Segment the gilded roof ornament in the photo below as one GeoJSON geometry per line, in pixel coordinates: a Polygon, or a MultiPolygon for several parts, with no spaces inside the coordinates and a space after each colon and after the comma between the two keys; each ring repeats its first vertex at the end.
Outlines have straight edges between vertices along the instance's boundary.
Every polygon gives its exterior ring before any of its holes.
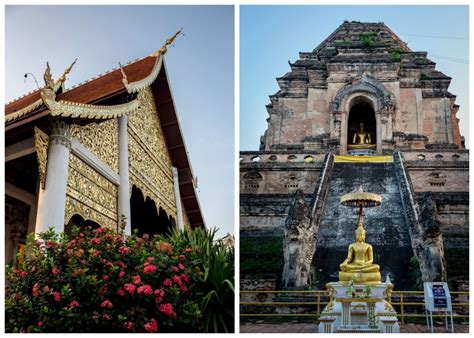
{"type": "Polygon", "coordinates": [[[158,50],[151,54],[150,55],[150,56],[157,57],[161,55],[164,55],[167,51],[167,46],[171,45],[174,41],[182,32],[183,28],[181,28],[181,29],[174,34],[174,35],[167,39],[162,47],[158,50]]]}
{"type": "Polygon", "coordinates": [[[68,74],[69,74],[77,60],[76,58],[73,63],[68,67],[64,71],[57,81],[53,80],[50,67],[49,62],[46,63],[46,68],[43,77],[45,85],[40,92],[40,98],[32,104],[12,114],[5,116],[5,121],[9,122],[26,114],[38,108],[43,104],[47,106],[52,116],[58,116],[75,118],[104,119],[116,118],[130,113],[136,111],[139,107],[139,101],[136,99],[126,103],[111,106],[86,104],[66,101],[61,100],[57,101],[56,98],[57,93],[60,88],[64,89],[64,83],[68,74]]]}
{"type": "Polygon", "coordinates": [[[128,82],[128,78],[121,64],[119,63],[122,76],[122,81],[128,92],[129,93],[135,93],[144,89],[152,84],[156,79],[162,66],[164,54],[167,52],[167,46],[171,45],[178,36],[182,34],[182,28],[172,36],[173,37],[168,38],[162,47],[158,50],[149,56],[156,57],[156,60],[153,68],[149,75],[142,79],[131,83],[128,82]]]}
{"type": "Polygon", "coordinates": [[[77,58],[76,58],[71,65],[67,68],[65,70],[58,80],[57,82],[59,82],[63,92],[64,90],[65,92],[65,86],[64,86],[66,79],[66,77],[70,72],[77,61],[77,58]]]}

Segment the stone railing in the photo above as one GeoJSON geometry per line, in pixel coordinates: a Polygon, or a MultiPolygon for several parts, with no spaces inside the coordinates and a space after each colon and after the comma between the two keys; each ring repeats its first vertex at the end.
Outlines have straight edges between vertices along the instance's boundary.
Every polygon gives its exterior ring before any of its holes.
{"type": "Polygon", "coordinates": [[[411,236],[417,235],[418,231],[418,212],[416,202],[414,196],[414,192],[411,181],[402,160],[401,153],[398,151],[393,153],[395,172],[399,183],[403,205],[406,213],[407,221],[410,231],[411,236]]]}
{"type": "Polygon", "coordinates": [[[315,190],[311,204],[311,214],[310,216],[315,227],[315,235],[316,237],[319,229],[319,224],[322,214],[324,207],[325,198],[327,193],[328,188],[328,184],[332,175],[332,170],[334,163],[334,156],[332,152],[326,155],[323,169],[316,185],[315,190]]]}
{"type": "Polygon", "coordinates": [[[305,199],[302,190],[297,190],[292,203],[290,207],[288,216],[285,222],[283,246],[284,260],[284,265],[282,279],[284,288],[293,289],[304,288],[309,285],[311,278],[311,265],[316,248],[317,236],[321,216],[334,162],[334,157],[332,153],[326,154],[326,156],[321,174],[316,185],[312,200],[309,206],[305,199]]]}
{"type": "Polygon", "coordinates": [[[444,263],[444,246],[442,236],[435,218],[436,208],[432,198],[422,202],[421,213],[420,208],[415,200],[415,195],[411,181],[403,162],[401,153],[398,151],[394,153],[394,161],[395,171],[399,184],[409,229],[412,247],[414,253],[417,258],[422,276],[422,280],[428,282],[445,280],[446,274],[444,263]],[[420,215],[424,215],[423,219],[420,219],[420,215]]]}

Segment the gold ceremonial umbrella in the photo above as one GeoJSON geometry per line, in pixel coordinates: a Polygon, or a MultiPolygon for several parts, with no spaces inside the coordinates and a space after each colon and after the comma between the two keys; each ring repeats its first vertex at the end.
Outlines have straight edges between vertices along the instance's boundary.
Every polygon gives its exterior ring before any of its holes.
{"type": "Polygon", "coordinates": [[[363,207],[372,207],[379,206],[382,202],[382,198],[380,195],[372,193],[364,192],[362,186],[355,192],[346,194],[341,197],[341,204],[345,206],[351,207],[355,207],[359,208],[358,215],[358,227],[362,225],[362,213],[363,207]]]}

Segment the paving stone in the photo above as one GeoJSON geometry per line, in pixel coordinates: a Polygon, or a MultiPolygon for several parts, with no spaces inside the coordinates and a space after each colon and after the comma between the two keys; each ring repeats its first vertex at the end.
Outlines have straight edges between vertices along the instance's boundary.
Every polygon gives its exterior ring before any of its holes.
{"type": "MultiPolygon", "coordinates": [[[[281,323],[277,324],[269,323],[245,323],[240,326],[240,333],[317,333],[317,324],[297,323],[281,323]]],[[[401,333],[431,333],[426,325],[414,324],[410,323],[410,324],[401,325],[400,330],[401,333]]],[[[455,333],[469,333],[469,325],[455,324],[455,333]]],[[[449,333],[452,331],[446,330],[445,326],[435,326],[434,331],[436,333],[449,333]]]]}

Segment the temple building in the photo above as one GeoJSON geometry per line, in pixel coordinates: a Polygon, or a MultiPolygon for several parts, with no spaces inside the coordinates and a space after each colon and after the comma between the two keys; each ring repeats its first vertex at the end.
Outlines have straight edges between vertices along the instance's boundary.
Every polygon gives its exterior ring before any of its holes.
{"type": "Polygon", "coordinates": [[[180,32],[177,32],[156,52],[142,59],[96,77],[72,88],[65,88],[66,77],[76,61],[55,82],[48,63],[44,76],[44,87],[7,104],[5,108],[5,230],[6,264],[14,264],[16,251],[24,242],[27,234],[45,232],[51,227],[58,232],[69,232],[72,225],[97,227],[105,226],[117,229],[124,222],[127,235],[137,228],[139,234],[165,234],[172,228],[193,228],[205,226],[196,191],[196,184],[178,119],[170,87],[164,57],[168,47],[180,32]]]}
{"type": "Polygon", "coordinates": [[[277,79],[280,90],[269,98],[267,126],[258,151],[240,151],[240,201],[241,289],[271,289],[316,287],[322,289],[326,283],[338,280],[339,266],[347,256],[347,246],[354,241],[354,230],[357,224],[357,212],[340,204],[340,197],[359,189],[382,196],[382,205],[364,211],[366,241],[373,246],[374,262],[379,265],[382,280],[389,276],[397,289],[405,290],[419,287],[421,281],[448,281],[453,290],[467,289],[469,277],[468,181],[469,175],[469,155],[460,132],[456,96],[448,91],[451,78],[439,71],[427,52],[414,51],[383,23],[366,23],[346,21],[311,52],[301,52],[288,73],[277,79]]]}

